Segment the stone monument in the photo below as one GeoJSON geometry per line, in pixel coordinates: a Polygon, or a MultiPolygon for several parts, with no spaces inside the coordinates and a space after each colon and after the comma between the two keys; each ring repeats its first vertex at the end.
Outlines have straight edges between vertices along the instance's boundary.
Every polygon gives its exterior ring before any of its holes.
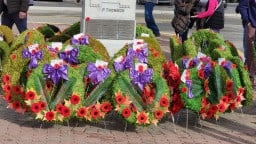
{"type": "Polygon", "coordinates": [[[135,39],[135,33],[136,23],[135,19],[136,9],[136,0],[84,0],[82,5],[81,32],[88,34],[101,41],[108,51],[110,56],[112,56],[127,43],[128,43],[135,39]]]}

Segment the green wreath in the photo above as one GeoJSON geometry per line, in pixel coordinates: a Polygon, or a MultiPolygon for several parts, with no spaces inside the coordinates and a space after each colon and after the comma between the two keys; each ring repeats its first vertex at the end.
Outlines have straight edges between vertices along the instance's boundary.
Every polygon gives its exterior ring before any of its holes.
{"type": "Polygon", "coordinates": [[[142,92],[139,91],[131,84],[129,76],[127,71],[125,71],[120,74],[115,80],[113,86],[113,90],[114,96],[113,96],[115,111],[116,109],[117,113],[121,115],[128,123],[136,125],[144,125],[144,126],[152,124],[158,125],[157,124],[169,110],[168,109],[170,101],[170,96],[168,86],[165,80],[159,75],[161,74],[154,74],[153,79],[151,85],[153,86],[149,88],[147,93],[151,93],[154,98],[152,100],[151,104],[146,104],[145,102],[146,100],[143,101],[142,96],[142,92]]]}
{"type": "MultiPolygon", "coordinates": [[[[245,95],[245,89],[242,85],[239,74],[239,70],[236,65],[227,60],[226,60],[218,64],[214,61],[210,61],[211,67],[207,66],[198,68],[198,65],[193,65],[192,68],[186,69],[184,70],[182,79],[186,78],[180,86],[181,97],[185,104],[186,108],[200,114],[201,118],[209,118],[213,117],[218,118],[221,113],[232,111],[237,108],[242,106],[242,102],[244,101],[245,95]],[[204,76],[209,75],[206,77],[204,76]]],[[[191,61],[188,62],[192,65],[191,61]]],[[[204,66],[204,64],[200,65],[204,66]]]]}
{"type": "Polygon", "coordinates": [[[62,80],[55,85],[51,80],[45,80],[43,73],[42,75],[43,66],[40,66],[33,71],[28,79],[26,87],[25,102],[32,112],[36,114],[36,118],[43,120],[50,121],[63,121],[63,119],[67,119],[75,117],[77,109],[81,107],[81,101],[83,101],[84,95],[84,87],[83,78],[73,67],[68,67],[68,80],[62,80]]]}

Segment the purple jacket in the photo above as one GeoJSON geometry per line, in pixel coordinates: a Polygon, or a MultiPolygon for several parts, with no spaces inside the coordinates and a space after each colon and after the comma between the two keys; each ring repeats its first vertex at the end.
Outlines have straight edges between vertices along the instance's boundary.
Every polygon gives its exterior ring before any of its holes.
{"type": "Polygon", "coordinates": [[[250,22],[254,28],[255,26],[256,28],[256,1],[254,0],[240,0],[239,3],[239,4],[238,8],[241,15],[242,20],[243,24],[243,25],[247,25],[250,22]]]}

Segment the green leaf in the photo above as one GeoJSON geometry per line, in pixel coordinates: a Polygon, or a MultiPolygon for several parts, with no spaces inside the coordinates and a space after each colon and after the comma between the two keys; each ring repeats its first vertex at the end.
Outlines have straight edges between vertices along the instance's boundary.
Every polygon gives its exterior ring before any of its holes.
{"type": "Polygon", "coordinates": [[[39,92],[40,95],[42,100],[46,103],[46,110],[49,110],[49,103],[50,99],[49,101],[49,95],[46,95],[44,90],[42,86],[44,85],[44,82],[41,78],[40,80],[40,76],[36,74],[35,73],[34,80],[36,81],[34,81],[37,85],[36,89],[37,87],[36,91],[39,92]]]}
{"type": "Polygon", "coordinates": [[[124,94],[129,97],[129,98],[133,103],[135,106],[139,111],[143,111],[144,108],[142,107],[146,107],[143,104],[141,97],[137,91],[135,89],[128,78],[124,75],[121,74],[116,80],[116,83],[124,94]]]}
{"type": "Polygon", "coordinates": [[[64,82],[61,86],[55,98],[50,104],[50,109],[54,109],[57,104],[61,102],[66,98],[67,98],[71,96],[73,91],[72,92],[72,88],[75,82],[77,81],[76,78],[72,77],[73,78],[69,78],[69,80],[64,82]]]}
{"type": "Polygon", "coordinates": [[[161,77],[160,73],[155,74],[157,73],[155,73],[153,77],[153,82],[156,88],[156,92],[155,96],[154,101],[148,108],[149,109],[155,107],[156,103],[157,103],[161,100],[160,99],[164,93],[165,94],[166,94],[169,98],[170,94],[169,88],[166,81],[163,77],[161,77]]]}
{"type": "Polygon", "coordinates": [[[101,98],[102,98],[103,95],[106,94],[107,90],[108,91],[112,84],[113,79],[112,77],[108,77],[104,82],[99,85],[90,93],[89,97],[84,100],[83,103],[84,106],[88,106],[94,104],[101,98]]]}
{"type": "Polygon", "coordinates": [[[220,98],[223,96],[223,92],[222,90],[223,86],[223,82],[227,79],[224,79],[224,77],[225,73],[221,72],[221,67],[218,65],[216,65],[213,69],[213,71],[211,75],[210,74],[209,83],[210,92],[209,97],[208,97],[212,104],[213,103],[219,103],[220,98]]]}

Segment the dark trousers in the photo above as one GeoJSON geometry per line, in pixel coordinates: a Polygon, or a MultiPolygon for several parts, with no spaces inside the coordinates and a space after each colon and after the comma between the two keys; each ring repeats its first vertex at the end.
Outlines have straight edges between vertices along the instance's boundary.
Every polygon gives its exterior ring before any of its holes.
{"type": "Polygon", "coordinates": [[[4,25],[8,26],[11,30],[13,26],[13,24],[15,24],[20,33],[21,33],[26,30],[27,30],[27,17],[23,19],[20,19],[19,16],[19,12],[11,14],[9,14],[5,12],[2,14],[1,23],[3,25],[4,25]]]}
{"type": "Polygon", "coordinates": [[[256,28],[255,28],[250,25],[245,26],[246,30],[247,28],[246,39],[246,47],[245,60],[245,64],[247,65],[249,73],[251,77],[254,77],[256,71],[256,67],[255,63],[256,65],[254,58],[254,43],[256,35],[255,32],[256,34],[256,28]]]}
{"type": "Polygon", "coordinates": [[[159,36],[160,34],[159,29],[155,22],[153,15],[153,11],[155,4],[155,3],[150,2],[146,2],[144,8],[145,6],[145,13],[144,11],[145,16],[145,20],[147,27],[151,29],[153,32],[155,36],[159,36]]]}
{"type": "Polygon", "coordinates": [[[187,40],[189,29],[188,29],[181,34],[178,34],[176,31],[176,35],[180,36],[179,37],[182,41],[183,42],[187,40]]]}

